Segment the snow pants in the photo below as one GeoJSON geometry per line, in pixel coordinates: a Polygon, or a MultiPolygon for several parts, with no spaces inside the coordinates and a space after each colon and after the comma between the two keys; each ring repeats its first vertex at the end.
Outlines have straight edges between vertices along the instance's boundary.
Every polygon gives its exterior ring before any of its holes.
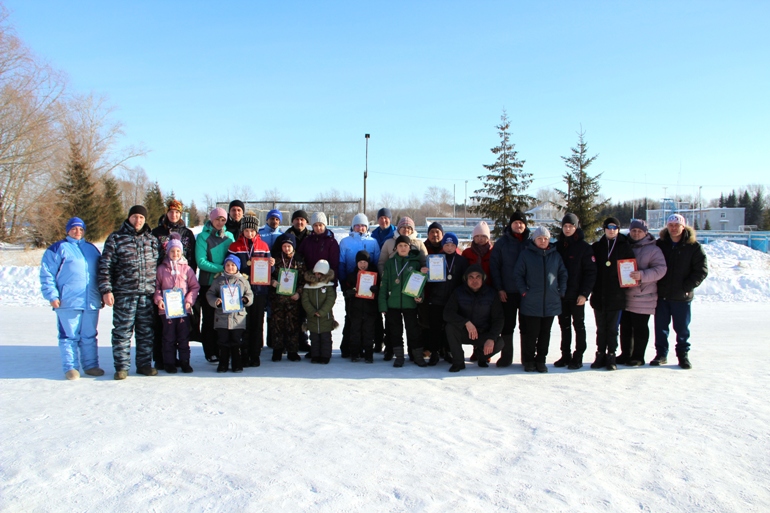
{"type": "Polygon", "coordinates": [[[153,337],[153,304],[151,295],[122,295],[115,297],[115,302],[113,308],[113,326],[112,335],[113,357],[116,371],[123,370],[127,372],[130,368],[130,348],[131,338],[135,331],[136,347],[136,368],[148,367],[152,366],[153,337]]]}
{"type": "Polygon", "coordinates": [[[378,320],[378,316],[374,315],[359,313],[351,313],[346,314],[346,323],[345,327],[349,330],[349,351],[351,355],[357,357],[363,351],[366,355],[371,356],[374,348],[375,336],[375,325],[378,320]]]}
{"type": "Polygon", "coordinates": [[[311,356],[313,358],[323,358],[330,359],[332,355],[332,337],[331,332],[317,333],[310,332],[311,356]]]}
{"type": "Polygon", "coordinates": [[[422,347],[432,353],[443,351],[445,354],[449,349],[443,317],[443,312],[445,305],[432,304],[425,304],[418,313],[426,319],[420,318],[420,322],[425,322],[429,327],[422,327],[422,347]]]}
{"type": "Polygon", "coordinates": [[[673,327],[676,334],[676,344],[675,349],[677,354],[685,354],[689,351],[690,347],[689,339],[690,335],[689,326],[691,319],[691,306],[690,302],[680,301],[671,301],[658,299],[656,307],[654,324],[655,326],[655,344],[657,355],[667,356],[669,348],[668,336],[670,332],[669,328],[673,318],[673,327]]]}
{"type": "Polygon", "coordinates": [[[452,357],[452,361],[453,365],[464,365],[464,352],[462,344],[473,345],[475,353],[481,358],[490,358],[502,350],[504,346],[503,338],[499,337],[495,340],[493,352],[488,355],[483,355],[483,349],[486,339],[479,338],[475,340],[471,340],[467,330],[464,325],[460,324],[446,323],[446,330],[448,343],[452,357]]]}
{"type": "Polygon", "coordinates": [[[405,326],[407,339],[407,348],[410,355],[412,350],[418,348],[421,342],[416,309],[388,309],[385,315],[389,340],[389,347],[394,350],[395,355],[399,350],[403,356],[403,349],[404,345],[403,336],[404,331],[403,326],[405,326]]]}
{"type": "Polygon", "coordinates": [[[178,354],[180,361],[189,362],[190,358],[190,349],[191,315],[184,316],[186,317],[168,319],[164,316],[160,316],[162,325],[162,362],[174,365],[178,354]]]}
{"type": "Polygon", "coordinates": [[[522,338],[522,363],[545,363],[549,348],[551,328],[554,320],[554,316],[542,317],[522,315],[521,320],[521,327],[525,329],[522,338]]]}
{"type": "Polygon", "coordinates": [[[63,308],[59,308],[55,310],[57,318],[59,346],[63,371],[67,372],[74,369],[79,371],[81,367],[85,370],[98,367],[97,328],[99,310],[83,310],[63,308]]]}

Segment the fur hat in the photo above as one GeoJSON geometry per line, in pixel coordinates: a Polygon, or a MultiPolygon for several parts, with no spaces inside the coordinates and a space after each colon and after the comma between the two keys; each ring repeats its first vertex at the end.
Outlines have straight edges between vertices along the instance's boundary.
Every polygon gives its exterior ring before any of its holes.
{"type": "Polygon", "coordinates": [[[356,253],[355,260],[356,258],[356,264],[361,261],[369,261],[370,257],[370,255],[368,251],[364,250],[361,250],[356,253]]]}
{"type": "Polygon", "coordinates": [[[259,226],[259,222],[257,217],[250,212],[250,213],[244,216],[241,220],[240,226],[242,231],[248,229],[252,229],[258,232],[259,226]]]}
{"type": "Polygon", "coordinates": [[[671,214],[667,219],[667,220],[666,224],[679,224],[683,226],[687,226],[686,221],[686,220],[682,215],[678,214],[671,214]]]}
{"type": "Polygon", "coordinates": [[[613,224],[619,227],[620,227],[620,223],[618,219],[614,217],[608,217],[603,223],[603,228],[606,229],[609,225],[613,224]]]}
{"type": "Polygon", "coordinates": [[[315,273],[319,273],[323,275],[327,274],[330,270],[330,266],[328,262],[326,260],[322,259],[317,261],[313,269],[314,274],[315,273]]]}
{"type": "Polygon", "coordinates": [[[237,199],[230,202],[228,208],[228,212],[234,207],[240,207],[242,211],[246,212],[245,211],[245,207],[244,203],[240,200],[237,199]]]}
{"type": "Polygon", "coordinates": [[[396,247],[401,243],[406,243],[406,244],[411,246],[411,240],[408,236],[404,235],[399,235],[396,239],[396,241],[394,247],[396,247]]]}
{"type": "Polygon", "coordinates": [[[299,218],[303,218],[307,222],[309,222],[309,217],[306,211],[305,211],[301,209],[296,211],[292,214],[291,220],[292,222],[296,219],[299,218]]]}
{"type": "Polygon", "coordinates": [[[646,223],[644,220],[634,219],[635,220],[631,221],[629,230],[638,229],[642,230],[644,233],[648,233],[648,228],[646,223]]]}
{"type": "Polygon", "coordinates": [[[472,232],[472,236],[474,237],[478,235],[484,235],[490,239],[491,233],[488,224],[484,221],[480,221],[474,228],[472,232]]]}
{"type": "Polygon", "coordinates": [[[209,217],[211,221],[213,221],[220,217],[227,219],[227,213],[223,208],[219,207],[217,207],[210,212],[209,217]]]}
{"type": "Polygon", "coordinates": [[[443,237],[441,243],[442,246],[448,243],[452,243],[456,245],[459,245],[459,241],[457,235],[452,232],[447,232],[443,237]]]}
{"type": "Polygon", "coordinates": [[[282,221],[282,213],[279,211],[281,210],[273,209],[268,212],[268,213],[266,217],[266,220],[272,218],[270,217],[274,217],[277,218],[281,223],[282,221]]]}
{"type": "Polygon", "coordinates": [[[580,226],[579,225],[579,220],[577,216],[573,213],[567,213],[563,218],[561,223],[562,225],[566,224],[570,224],[576,227],[580,226]]]}
{"type": "Polygon", "coordinates": [[[387,219],[392,219],[391,209],[384,207],[378,211],[377,216],[378,219],[383,216],[389,218],[387,219]]]}
{"type": "Polygon", "coordinates": [[[167,206],[167,211],[172,210],[176,210],[180,212],[180,213],[183,212],[183,206],[182,202],[176,199],[172,198],[171,198],[167,201],[166,208],[167,206]]]}
{"type": "Polygon", "coordinates": [[[311,217],[310,223],[311,225],[315,225],[317,223],[321,223],[325,226],[328,226],[326,214],[322,212],[315,212],[311,217]]]}
{"type": "Polygon", "coordinates": [[[443,235],[444,229],[442,224],[438,222],[434,222],[430,224],[428,228],[428,232],[429,232],[434,229],[439,229],[443,235]]]}
{"type": "Polygon", "coordinates": [[[181,250],[184,255],[184,250],[180,234],[176,232],[172,232],[169,237],[165,245],[165,250],[168,254],[172,248],[177,248],[181,250]]]}
{"type": "Polygon", "coordinates": [[[354,216],[354,217],[352,221],[351,226],[362,225],[367,226],[368,229],[369,223],[367,216],[363,213],[359,213],[354,216]]]}
{"type": "Polygon", "coordinates": [[[147,211],[145,207],[141,205],[135,205],[130,208],[128,215],[129,219],[132,215],[137,214],[142,215],[146,220],[148,213],[147,215],[147,211]]]}
{"type": "Polygon", "coordinates": [[[228,255],[225,259],[223,263],[223,267],[227,262],[232,262],[236,267],[239,272],[240,270],[240,260],[237,256],[233,255],[228,255]]]}
{"type": "Polygon", "coordinates": [[[72,217],[67,221],[66,226],[65,233],[68,233],[72,228],[77,227],[81,227],[85,232],[86,226],[85,222],[81,219],[77,217],[72,217]]]}
{"type": "Polygon", "coordinates": [[[531,239],[535,239],[539,237],[547,237],[550,242],[551,235],[550,231],[544,226],[538,226],[531,234],[531,239]]]}
{"type": "Polygon", "coordinates": [[[415,228],[415,224],[413,220],[409,217],[405,216],[400,219],[398,223],[397,228],[399,229],[405,226],[409,226],[410,227],[414,230],[415,228]]]}

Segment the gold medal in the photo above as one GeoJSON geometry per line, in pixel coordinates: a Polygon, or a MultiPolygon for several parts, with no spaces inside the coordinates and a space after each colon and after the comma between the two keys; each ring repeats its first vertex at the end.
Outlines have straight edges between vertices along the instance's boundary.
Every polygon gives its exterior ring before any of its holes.
{"type": "Polygon", "coordinates": [[[247,266],[251,266],[252,264],[251,260],[250,260],[246,262],[247,266]]]}
{"type": "Polygon", "coordinates": [[[609,267],[611,266],[611,262],[609,261],[607,261],[605,265],[607,266],[605,267],[609,267]]]}

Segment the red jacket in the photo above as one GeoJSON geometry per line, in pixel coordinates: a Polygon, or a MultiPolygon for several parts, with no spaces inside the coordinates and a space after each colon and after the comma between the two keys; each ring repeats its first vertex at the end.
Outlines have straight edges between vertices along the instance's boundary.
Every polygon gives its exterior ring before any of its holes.
{"type": "Polygon", "coordinates": [[[474,249],[472,244],[462,252],[462,256],[466,258],[469,267],[474,264],[480,264],[482,267],[486,276],[485,284],[492,286],[492,278],[490,270],[490,258],[492,251],[493,244],[491,241],[489,249],[482,258],[474,249]]]}

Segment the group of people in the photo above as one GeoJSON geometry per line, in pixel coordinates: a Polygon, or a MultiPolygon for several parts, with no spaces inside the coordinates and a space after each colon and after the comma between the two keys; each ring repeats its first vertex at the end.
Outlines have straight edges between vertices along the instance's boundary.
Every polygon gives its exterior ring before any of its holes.
{"type": "Polygon", "coordinates": [[[553,318],[558,317],[561,330],[561,356],[553,366],[581,369],[586,348],[585,305],[591,303],[596,321],[596,357],[591,367],[615,370],[618,364],[644,366],[650,316],[654,315],[656,355],[649,365],[667,364],[669,328],[673,319],[679,367],[688,369],[690,306],[694,290],[707,276],[706,256],[682,215],[672,215],[656,241],[642,220],[633,220],[627,236],[620,233],[620,223],[612,216],[603,222],[604,235],[592,245],[586,242],[576,215],[566,214],[555,242],[544,225],[530,231],[524,212],[514,211],[501,237],[493,242],[488,225],[482,221],[473,228],[471,244],[461,252],[458,237],[436,222],[429,226],[426,240],[418,239],[414,220],[402,216],[394,226],[389,208],[381,208],[377,215],[377,227],[371,230],[365,213],[354,216],[349,235],[338,243],[323,212],[294,211],[289,229],[281,231],[282,212],[271,209],[264,225],[236,199],[226,209],[214,208],[197,238],[182,220],[182,203],[171,199],[155,230],[148,227],[146,208],[134,205],[121,227],[106,238],[102,253],[85,239],[86,224],[76,216],[66,223],[66,238],[50,246],[43,256],[40,274],[43,295],[56,312],[63,370],[67,379],[79,379],[81,367],[86,375],[101,376],[96,342],[98,311],[105,305],[113,307],[112,346],[116,381],[127,378],[130,367],[130,340],[136,336],[136,373],[151,376],[161,369],[168,373],[190,373],[190,340],[200,340],[206,360],[217,364],[217,372],[242,372],[245,367],[259,367],[265,341],[272,350],[271,361],[301,361],[303,351],[312,363],[327,364],[332,356],[332,331],[339,327],[332,311],[340,288],[346,312],[340,347],[341,357],[373,364],[375,352],[398,368],[408,359],[421,367],[437,365],[443,357],[454,373],[467,367],[463,345],[474,346],[469,360],[484,368],[498,352],[497,367],[508,367],[514,362],[514,329],[519,324],[521,361],[526,372],[545,372],[553,318]],[[429,255],[443,255],[444,278],[426,283],[417,294],[406,290],[410,275],[428,272],[429,255]],[[623,286],[618,265],[631,259],[636,267],[630,274],[634,286],[623,286]],[[255,280],[251,270],[258,265],[270,265],[268,281],[255,280]],[[362,291],[357,288],[364,282],[375,284],[362,291]]]}

